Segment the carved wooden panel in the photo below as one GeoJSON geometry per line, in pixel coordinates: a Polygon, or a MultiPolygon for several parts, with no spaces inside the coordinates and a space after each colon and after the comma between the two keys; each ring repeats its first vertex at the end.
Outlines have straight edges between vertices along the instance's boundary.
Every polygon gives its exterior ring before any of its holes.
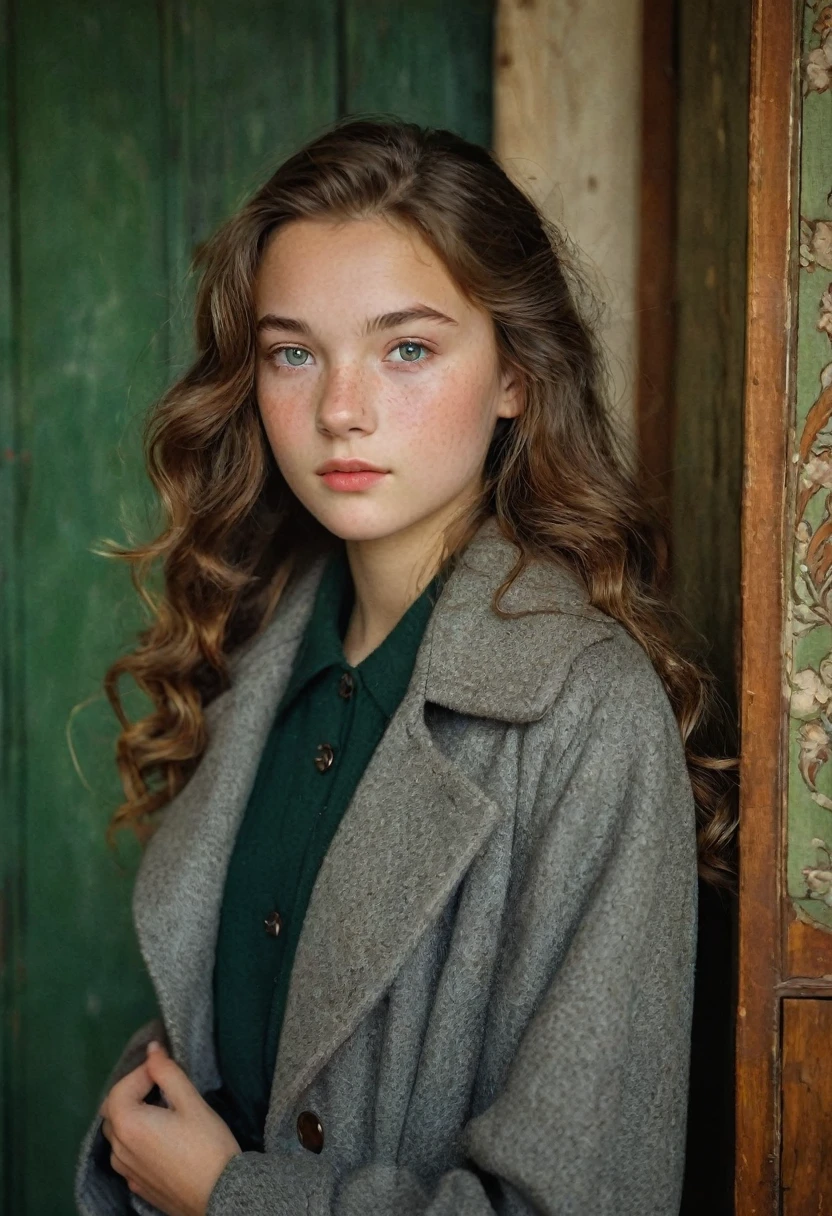
{"type": "Polygon", "coordinates": [[[782,1102],[783,1106],[781,1170],[782,1216],[826,1216],[832,1205],[832,1053],[828,1050],[832,1037],[832,1000],[791,999],[784,1001],[782,1052],[782,1102]]]}
{"type": "Polygon", "coordinates": [[[800,976],[832,971],[832,766],[828,762],[832,745],[832,424],[832,7],[816,1],[803,7],[801,78],[802,89],[800,185],[794,224],[799,226],[799,269],[793,299],[797,321],[795,426],[791,459],[793,470],[793,521],[791,529],[791,561],[785,694],[790,702],[787,887],[796,919],[790,932],[789,972],[800,976]],[[797,926],[798,921],[809,922],[822,932],[811,941],[812,968],[807,970],[806,935],[797,926]]]}

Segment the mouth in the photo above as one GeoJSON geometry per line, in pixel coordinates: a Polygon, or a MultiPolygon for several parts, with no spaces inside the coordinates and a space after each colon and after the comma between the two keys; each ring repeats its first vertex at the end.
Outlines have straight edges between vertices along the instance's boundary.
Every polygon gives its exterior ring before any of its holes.
{"type": "Polygon", "coordinates": [[[389,471],[357,458],[333,458],[322,463],[316,471],[328,488],[337,491],[358,491],[368,489],[386,477],[389,471]]]}
{"type": "Polygon", "coordinates": [[[381,473],[388,471],[369,462],[356,458],[332,458],[321,464],[316,470],[320,476],[331,472],[354,472],[369,471],[381,473]]]}
{"type": "Polygon", "coordinates": [[[338,467],[320,474],[322,480],[330,489],[338,491],[355,491],[367,489],[379,482],[388,475],[385,471],[366,467],[354,469],[346,469],[338,467]]]}

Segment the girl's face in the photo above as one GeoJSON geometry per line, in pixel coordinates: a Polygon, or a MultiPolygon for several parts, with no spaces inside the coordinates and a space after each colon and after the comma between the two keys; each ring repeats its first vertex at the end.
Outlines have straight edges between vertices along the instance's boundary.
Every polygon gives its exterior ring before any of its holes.
{"type": "Polygon", "coordinates": [[[417,233],[377,218],[362,221],[295,220],[278,229],[266,248],[255,286],[258,345],[256,388],[262,419],[278,466],[293,493],[328,530],[346,540],[373,540],[411,529],[441,529],[456,507],[473,501],[481,484],[484,461],[497,418],[513,416],[523,407],[510,375],[501,375],[491,317],[465,300],[442,263],[417,233]],[[327,462],[364,462],[381,471],[374,475],[324,470],[327,462]]]}

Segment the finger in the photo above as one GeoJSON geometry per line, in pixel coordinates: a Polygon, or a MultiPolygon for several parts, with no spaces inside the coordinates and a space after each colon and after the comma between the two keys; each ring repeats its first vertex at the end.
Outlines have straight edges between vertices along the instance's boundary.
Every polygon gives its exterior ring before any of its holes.
{"type": "Polygon", "coordinates": [[[118,1138],[112,1124],[111,1119],[106,1119],[102,1124],[102,1132],[110,1144],[111,1150],[117,1152],[122,1159],[127,1159],[126,1147],[123,1141],[118,1138]]]}
{"type": "Polygon", "coordinates": [[[113,1169],[122,1176],[127,1177],[130,1171],[127,1162],[119,1154],[115,1149],[110,1153],[110,1162],[113,1169]]]}
{"type": "Polygon", "coordinates": [[[143,1061],[140,1065],[120,1079],[112,1088],[107,1100],[110,1106],[109,1115],[114,1113],[113,1107],[121,1108],[141,1103],[153,1087],[154,1082],[149,1073],[146,1062],[143,1061]]]}
{"type": "Polygon", "coordinates": [[[146,1061],[147,1072],[152,1081],[159,1085],[169,1102],[176,1108],[180,1109],[193,1101],[195,1097],[201,1097],[184,1071],[161,1046],[154,1050],[149,1050],[146,1061]]]}
{"type": "MultiPolygon", "coordinates": [[[[143,1059],[137,1066],[113,1084],[97,1112],[103,1117],[109,1115],[108,1104],[114,1089],[122,1086],[122,1082],[133,1077],[137,1073],[144,1073],[146,1069],[146,1064],[143,1059]]],[[[148,1088],[152,1088],[152,1082],[149,1082],[148,1088]]]]}

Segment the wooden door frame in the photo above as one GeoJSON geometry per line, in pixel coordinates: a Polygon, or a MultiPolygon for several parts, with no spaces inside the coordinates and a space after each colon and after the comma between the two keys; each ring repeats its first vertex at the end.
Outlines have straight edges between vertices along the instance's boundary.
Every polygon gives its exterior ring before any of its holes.
{"type": "Polygon", "coordinates": [[[783,925],[787,757],[785,727],[788,709],[782,691],[786,598],[783,572],[788,569],[789,439],[793,393],[795,328],[793,322],[795,270],[792,248],[793,212],[797,181],[798,81],[796,52],[798,33],[797,5],[779,0],[753,0],[751,49],[747,311],[744,418],[745,438],[742,517],[741,642],[740,894],[739,898],[736,1121],[737,1149],[735,1184],[736,1216],[774,1216],[780,1205],[780,1103],[779,1050],[781,999],[791,986],[784,976],[783,925]]]}

